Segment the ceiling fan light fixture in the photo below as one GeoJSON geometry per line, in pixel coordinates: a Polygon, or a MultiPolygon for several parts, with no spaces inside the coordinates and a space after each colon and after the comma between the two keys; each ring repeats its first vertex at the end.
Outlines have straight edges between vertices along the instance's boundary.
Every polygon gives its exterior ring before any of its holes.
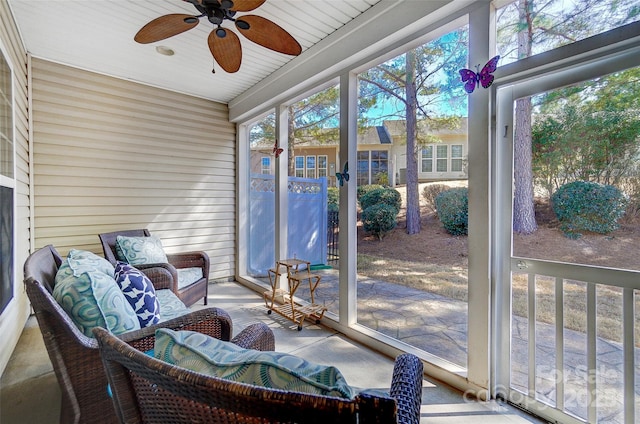
{"type": "Polygon", "coordinates": [[[236,24],[239,29],[246,30],[250,29],[250,25],[247,22],[240,19],[239,19],[235,21],[236,24]]]}
{"type": "Polygon", "coordinates": [[[220,27],[215,30],[216,34],[217,37],[222,38],[226,37],[227,33],[225,29],[220,27]]]}
{"type": "Polygon", "coordinates": [[[167,46],[160,45],[155,47],[157,53],[167,56],[173,56],[175,53],[175,51],[169,47],[167,46]]]}
{"type": "Polygon", "coordinates": [[[198,22],[198,17],[194,16],[192,16],[184,19],[184,22],[188,24],[193,24],[197,22],[198,22]]]}

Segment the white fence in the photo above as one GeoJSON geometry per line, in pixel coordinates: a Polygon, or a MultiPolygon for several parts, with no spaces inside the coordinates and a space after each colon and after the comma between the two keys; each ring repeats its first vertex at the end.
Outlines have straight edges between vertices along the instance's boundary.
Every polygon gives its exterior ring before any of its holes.
{"type": "MultiPolygon", "coordinates": [[[[288,226],[287,257],[295,257],[309,261],[313,264],[326,264],[327,260],[327,178],[308,179],[289,177],[288,188],[288,226]]],[[[257,277],[266,276],[268,269],[274,266],[275,262],[275,178],[271,175],[253,174],[251,178],[250,193],[250,236],[248,266],[248,270],[250,274],[257,277]]]]}

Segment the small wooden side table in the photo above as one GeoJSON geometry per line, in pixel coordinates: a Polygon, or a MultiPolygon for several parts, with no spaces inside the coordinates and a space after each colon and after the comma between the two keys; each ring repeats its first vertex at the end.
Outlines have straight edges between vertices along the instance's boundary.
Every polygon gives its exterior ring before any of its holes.
{"type": "Polygon", "coordinates": [[[321,279],[320,275],[311,273],[309,261],[294,258],[277,261],[275,267],[268,271],[271,290],[268,290],[263,293],[268,315],[273,311],[297,324],[298,331],[302,330],[302,324],[305,319],[314,318],[317,325],[319,323],[327,309],[323,306],[315,303],[315,292],[321,279]],[[301,304],[293,300],[294,296],[300,285],[308,280],[311,304],[301,304]],[[288,289],[284,290],[277,287],[278,279],[282,274],[287,276],[288,289]],[[276,300],[280,301],[280,304],[276,304],[276,300]]]}

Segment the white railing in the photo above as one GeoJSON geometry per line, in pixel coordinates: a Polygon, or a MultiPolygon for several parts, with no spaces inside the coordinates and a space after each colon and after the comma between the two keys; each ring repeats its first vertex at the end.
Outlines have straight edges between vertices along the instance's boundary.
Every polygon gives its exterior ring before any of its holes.
{"type": "Polygon", "coordinates": [[[511,377],[509,399],[513,402],[537,411],[548,417],[558,417],[561,413],[574,418],[579,422],[606,422],[631,424],[636,422],[636,382],[640,367],[635,358],[639,356],[634,340],[636,313],[636,292],[640,287],[640,272],[610,269],[522,258],[511,258],[512,281],[519,276],[527,278],[527,305],[525,317],[512,316],[511,347],[511,377]],[[613,292],[618,305],[612,305],[621,312],[613,319],[621,321],[619,334],[598,334],[599,290],[613,292]],[[571,330],[567,328],[566,291],[569,287],[584,292],[582,318],[586,324],[583,329],[571,330]],[[553,287],[554,317],[551,323],[543,324],[538,318],[538,308],[542,306],[538,300],[539,288],[545,284],[553,287]],[[526,364],[518,363],[518,359],[526,356],[526,364]],[[521,327],[518,335],[518,324],[526,327],[526,331],[521,327]],[[556,411],[543,410],[550,407],[556,411]]]}

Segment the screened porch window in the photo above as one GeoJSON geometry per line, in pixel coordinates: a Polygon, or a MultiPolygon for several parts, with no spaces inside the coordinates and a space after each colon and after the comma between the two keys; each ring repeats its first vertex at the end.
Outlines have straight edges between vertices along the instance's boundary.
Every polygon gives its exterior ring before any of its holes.
{"type": "Polygon", "coordinates": [[[13,297],[14,277],[14,199],[15,177],[14,173],[13,112],[12,71],[2,51],[0,49],[0,275],[1,279],[0,292],[0,313],[4,310],[13,297]]]}
{"type": "Polygon", "coordinates": [[[304,178],[305,176],[305,165],[304,160],[305,160],[304,156],[296,156],[294,160],[295,164],[295,177],[304,178]]]}

